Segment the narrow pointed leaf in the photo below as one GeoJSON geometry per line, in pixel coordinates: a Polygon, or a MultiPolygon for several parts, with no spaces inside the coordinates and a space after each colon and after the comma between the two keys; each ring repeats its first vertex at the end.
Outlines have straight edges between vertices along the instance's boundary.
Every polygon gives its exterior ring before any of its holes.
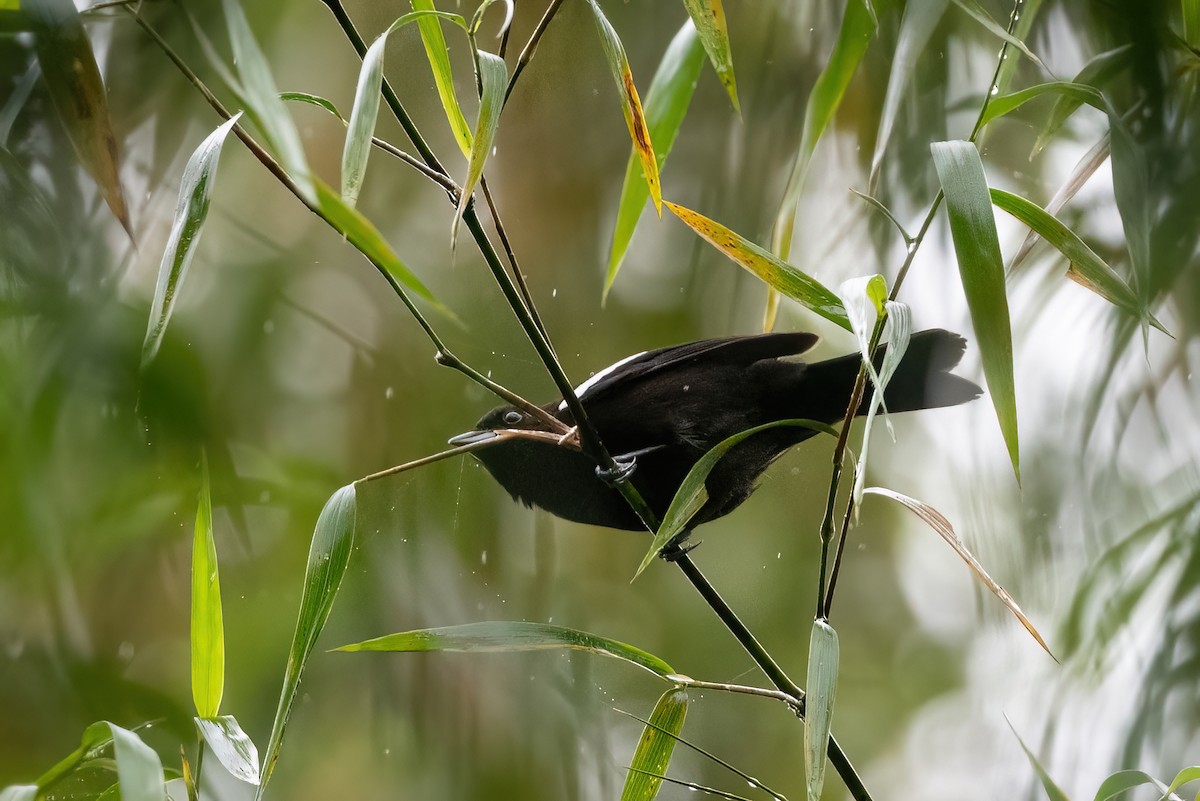
{"type": "Polygon", "coordinates": [[[665,692],[658,701],[640,738],[634,753],[621,797],[621,801],[652,801],[656,798],[669,764],[676,742],[674,735],[678,735],[685,722],[688,700],[687,692],[681,688],[674,688],[665,692]]]}
{"type": "Polygon", "coordinates": [[[193,701],[199,717],[207,718],[217,716],[223,693],[224,671],[224,648],[223,625],[217,557],[213,529],[210,486],[207,457],[202,458],[202,477],[193,538],[192,565],[191,630],[191,670],[193,701]]]}
{"type": "MultiPolygon", "coordinates": [[[[694,93],[695,86],[704,63],[705,53],[690,18],[681,28],[668,47],[651,83],[644,109],[651,141],[655,143],[656,159],[660,172],[664,167],[694,93]]],[[[616,278],[649,195],[649,189],[643,177],[639,152],[633,147],[628,160],[617,213],[609,262],[603,293],[605,299],[616,278]]]]}
{"type": "Polygon", "coordinates": [[[240,115],[236,115],[213,131],[192,154],[184,170],[171,229],[160,266],[147,329],[142,348],[142,368],[153,359],[160,346],[177,299],[198,245],[206,219],[222,146],[229,131],[237,122],[240,115]]]}
{"type": "Polygon", "coordinates": [[[927,504],[892,490],[880,487],[873,487],[865,489],[865,494],[875,494],[895,501],[914,513],[941,537],[970,568],[975,575],[1014,615],[1037,642],[1051,657],[1055,658],[1043,638],[1010,594],[988,574],[963,543],[945,516],[927,504]]]}
{"type": "Polygon", "coordinates": [[[1165,329],[1149,312],[1132,289],[1115,271],[1064,224],[1032,201],[993,187],[990,192],[994,204],[1019,220],[1052,245],[1071,262],[1067,275],[1081,285],[1140,320],[1148,320],[1151,325],[1166,333],[1165,329]]]}
{"type": "Polygon", "coordinates": [[[682,780],[659,774],[655,774],[635,768],[630,767],[628,771],[653,777],[664,783],[687,788],[693,791],[700,792],[713,797],[725,799],[729,801],[751,801],[751,799],[698,783],[682,780]]]}
{"type": "Polygon", "coordinates": [[[304,667],[327,620],[345,572],[353,546],[356,515],[356,492],[353,484],[340,489],[327,501],[316,524],[308,558],[297,623],[289,653],[281,694],[262,768],[262,780],[255,797],[261,798],[279,755],[282,739],[298,690],[304,667]]]}
{"type": "Polygon", "coordinates": [[[733,105],[734,110],[740,114],[740,106],[738,98],[729,38],[724,11],[721,0],[684,0],[684,4],[697,31],[712,64],[733,105]]]}
{"type": "Polygon", "coordinates": [[[934,162],[945,196],[948,216],[962,283],[980,350],[985,377],[1018,484],[1020,480],[1018,432],[1011,331],[1003,265],[988,188],[981,160],[974,144],[964,141],[934,142],[931,147],[934,162]]]}
{"type": "MultiPolygon", "coordinates": [[[[1109,82],[1111,78],[1125,69],[1132,62],[1133,45],[1125,45],[1102,53],[1090,59],[1070,83],[1097,88],[1109,82]]],[[[1033,156],[1040,152],[1068,118],[1085,102],[1077,96],[1065,94],[1056,101],[1032,150],[1033,156]]]]}
{"type": "Polygon", "coordinates": [[[109,723],[114,745],[114,751],[121,797],[122,801],[162,801],[166,796],[166,791],[161,760],[152,748],[142,741],[137,734],[115,724],[109,723]]]}
{"type": "Polygon", "coordinates": [[[1168,786],[1154,777],[1142,771],[1136,770],[1122,770],[1108,776],[1101,784],[1094,797],[1094,801],[1107,801],[1136,787],[1149,784],[1155,787],[1164,799],[1170,795],[1168,786]]]}
{"type": "MultiPolygon", "coordinates": [[[[1190,766],[1179,771],[1170,784],[1165,795],[1169,795],[1183,786],[1183,785],[1200,779],[1200,766],[1190,766]]],[[[1193,2],[1194,12],[1197,18],[1195,22],[1200,27],[1200,2],[1193,2]]]]}
{"type": "Polygon", "coordinates": [[[197,717],[195,722],[201,735],[213,754],[228,772],[242,781],[258,786],[260,779],[260,769],[258,753],[254,744],[233,716],[221,716],[209,718],[197,717]]]}
{"type": "Polygon", "coordinates": [[[31,24],[37,58],[56,113],[65,127],[78,159],[96,183],[108,207],[132,239],[132,227],[119,175],[120,163],[118,148],[107,105],[107,93],[92,48],[72,0],[23,0],[20,7],[31,24]]]}
{"type": "Polygon", "coordinates": [[[326,110],[344,124],[348,122],[340,112],[335,104],[331,101],[321,96],[305,92],[294,91],[292,92],[283,92],[280,96],[284,101],[300,102],[317,106],[326,110]]]}
{"type": "Polygon", "coordinates": [[[819,801],[822,794],[839,670],[840,651],[837,632],[825,620],[814,620],[811,630],[805,701],[804,733],[807,798],[811,801],[819,801]]]}
{"type": "Polygon", "coordinates": [[[884,155],[903,99],[921,57],[929,52],[927,45],[935,29],[948,8],[949,0],[910,0],[904,7],[900,30],[887,87],[872,159],[869,183],[873,190],[877,183],[884,155]]]}
{"type": "Polygon", "coordinates": [[[1145,149],[1139,146],[1128,128],[1117,114],[1109,112],[1113,192],[1117,207],[1121,217],[1128,246],[1134,276],[1146,276],[1150,269],[1150,239],[1152,227],[1151,204],[1146,200],[1153,196],[1149,188],[1150,178],[1145,149]]]}
{"type": "Polygon", "coordinates": [[[772,422],[740,432],[720,442],[701,457],[685,477],[670,504],[648,550],[634,575],[635,580],[654,559],[672,540],[686,529],[689,522],[708,500],[705,482],[709,474],[723,456],[738,443],[762,431],[778,427],[801,427],[838,437],[837,431],[827,424],[818,421],[805,419],[791,419],[772,422]]]}
{"type": "Polygon", "coordinates": [[[229,36],[248,113],[262,131],[267,142],[305,198],[311,201],[314,197],[312,179],[299,134],[284,102],[280,97],[270,70],[270,66],[254,37],[238,0],[222,0],[229,36]]]}
{"type": "Polygon", "coordinates": [[[773,227],[771,250],[785,262],[789,257],[795,219],[807,172],[819,140],[830,124],[861,61],[876,31],[876,19],[869,5],[870,0],[849,0],[834,48],[826,65],[817,79],[807,101],[801,142],[785,190],[783,199],[773,227]]]}
{"type": "Polygon", "coordinates": [[[794,300],[846,330],[851,330],[843,305],[834,293],[818,281],[724,226],[698,213],[673,203],[665,202],[670,211],[703,238],[735,262],[784,295],[794,300]]]}
{"type": "Polygon", "coordinates": [[[437,628],[423,629],[393,634],[340,647],[335,650],[349,652],[374,651],[401,652],[513,652],[552,649],[576,649],[621,659],[664,677],[676,672],[663,660],[631,645],[592,634],[560,626],[520,621],[490,621],[437,628]]]}
{"type": "MultiPolygon", "coordinates": [[[[472,134],[455,93],[452,71],[448,50],[439,19],[427,16],[418,21],[419,31],[432,72],[440,100],[455,140],[465,156],[470,156],[472,145],[472,134]]],[[[411,4],[414,10],[435,11],[433,0],[412,0],[411,4]]]]}
{"type": "Polygon", "coordinates": [[[657,212],[661,216],[662,199],[657,160],[640,99],[624,48],[615,30],[595,0],[587,0],[594,14],[606,58],[622,99],[622,109],[633,144],[641,162],[644,177],[657,212]]]}
{"type": "Polygon", "coordinates": [[[1037,98],[1048,95],[1058,95],[1069,100],[1077,105],[1088,104],[1103,111],[1107,111],[1107,104],[1102,94],[1094,88],[1087,85],[1064,81],[1054,81],[1036,85],[1008,94],[993,97],[989,102],[980,124],[985,125],[1018,109],[1027,103],[1037,98]]]}
{"type": "Polygon", "coordinates": [[[1040,761],[1028,747],[1009,721],[1010,727],[1038,776],[1049,801],[1069,801],[1068,797],[1056,784],[1042,765],[1040,761]]]}
{"type": "Polygon", "coordinates": [[[452,225],[451,238],[453,244],[466,206],[470,201],[475,187],[482,176],[486,161],[491,152],[502,109],[507,81],[507,69],[504,61],[496,55],[479,50],[476,55],[481,85],[480,108],[468,161],[468,168],[452,225]]]}
{"type": "Polygon", "coordinates": [[[953,0],[957,6],[982,25],[990,32],[1018,50],[1049,75],[1050,71],[1046,66],[1016,35],[1009,33],[1007,29],[991,17],[983,6],[976,0],[953,0]]]}
{"type": "MultiPolygon", "coordinates": [[[[1042,0],[1024,0],[1020,5],[1012,8],[1020,14],[1012,31],[1012,36],[1021,41],[1025,41],[1029,37],[1042,5],[1042,0]]],[[[1020,60],[1015,58],[1004,58],[999,66],[998,75],[994,85],[995,94],[1002,94],[1006,92],[1012,80],[1020,60]]]]}

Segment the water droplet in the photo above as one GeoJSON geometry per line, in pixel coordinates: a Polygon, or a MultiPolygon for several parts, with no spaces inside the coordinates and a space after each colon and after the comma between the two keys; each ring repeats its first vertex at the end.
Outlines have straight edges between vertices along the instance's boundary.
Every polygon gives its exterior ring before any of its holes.
{"type": "Polygon", "coordinates": [[[393,399],[395,395],[395,391],[393,387],[390,386],[385,389],[385,399],[389,400],[393,399]]]}

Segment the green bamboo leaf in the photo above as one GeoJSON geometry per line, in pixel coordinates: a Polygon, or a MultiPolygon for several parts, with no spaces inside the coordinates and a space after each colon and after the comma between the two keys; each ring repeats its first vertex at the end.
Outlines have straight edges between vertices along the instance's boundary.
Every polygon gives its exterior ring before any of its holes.
{"type": "Polygon", "coordinates": [[[1145,307],[1137,295],[1121,277],[1064,224],[1032,201],[993,187],[990,192],[993,203],[1019,220],[1057,249],[1070,263],[1068,277],[1140,320],[1145,320],[1164,333],[1168,333],[1162,325],[1145,307]]]}
{"type": "Polygon", "coordinates": [[[505,62],[496,55],[478,50],[476,54],[478,74],[480,82],[480,103],[473,141],[468,160],[468,167],[451,230],[451,244],[455,243],[458,228],[467,205],[471,201],[475,186],[482,176],[486,161],[491,152],[502,109],[507,82],[507,70],[505,62]]]}
{"type": "Polygon", "coordinates": [[[931,147],[934,162],[944,193],[961,279],[979,346],[986,381],[1018,483],[1020,479],[1018,432],[1011,331],[1002,260],[988,188],[981,160],[974,144],[964,141],[934,142],[931,147]]]}
{"type": "Polygon", "coordinates": [[[762,431],[778,427],[801,427],[838,437],[838,432],[826,423],[807,419],[788,419],[768,423],[738,433],[720,442],[701,457],[685,477],[670,504],[646,554],[635,572],[635,580],[666,546],[686,529],[689,522],[708,500],[705,482],[709,474],[723,456],[733,447],[747,438],[762,431]]]}
{"type": "Polygon", "coordinates": [[[161,760],[152,748],[142,741],[138,734],[111,723],[107,723],[112,734],[121,800],[126,801],[162,801],[166,796],[166,791],[161,760]]]}
{"type": "MultiPolygon", "coordinates": [[[[664,167],[689,106],[706,55],[690,17],[675,36],[665,52],[651,83],[644,110],[651,141],[655,143],[656,161],[661,172],[664,167]]],[[[649,198],[649,189],[643,177],[639,152],[633,147],[627,165],[618,208],[603,295],[605,300],[619,271],[646,202],[649,198]]]]}
{"type": "MultiPolygon", "coordinates": [[[[1133,45],[1125,45],[1099,54],[1088,61],[1072,80],[1073,84],[1098,87],[1109,82],[1113,76],[1124,70],[1132,59],[1133,45]]],[[[1063,95],[1056,101],[1032,150],[1032,156],[1040,153],[1066,120],[1085,102],[1073,95],[1063,95]]]]}
{"type": "Polygon", "coordinates": [[[160,266],[146,334],[144,338],[141,363],[143,368],[153,359],[158,350],[199,242],[207,215],[222,146],[228,133],[238,121],[240,115],[236,115],[213,131],[193,152],[184,170],[171,229],[160,266]]]}
{"type": "Polygon", "coordinates": [[[200,719],[217,716],[223,694],[224,672],[224,648],[223,623],[217,558],[213,529],[210,484],[206,454],[201,461],[202,476],[193,539],[192,565],[191,630],[191,670],[193,701],[200,719]]]}
{"type": "Polygon", "coordinates": [[[93,759],[98,751],[112,742],[113,737],[112,732],[107,722],[100,721],[89,725],[85,730],[81,738],[80,746],[66,757],[57,763],[36,780],[36,785],[40,790],[44,790],[76,769],[79,765],[88,760],[93,759]]]}
{"type": "Polygon", "coordinates": [[[1067,795],[1055,783],[1038,759],[1028,747],[1009,721],[1009,725],[1039,778],[1049,801],[1070,801],[1067,795]]]}
{"type": "Polygon", "coordinates": [[[1146,201],[1153,195],[1149,189],[1149,168],[1146,162],[1146,152],[1137,143],[1121,118],[1110,110],[1109,123],[1113,190],[1118,210],[1122,220],[1134,276],[1144,276],[1150,273],[1150,239],[1152,227],[1152,205],[1146,201]]]}
{"type": "Polygon", "coordinates": [[[195,718],[197,728],[212,753],[229,773],[244,782],[255,785],[260,783],[260,767],[257,749],[252,741],[233,716],[222,716],[208,718],[199,717],[195,718]]]}
{"type": "Polygon", "coordinates": [[[314,198],[312,179],[298,131],[276,87],[269,64],[254,37],[238,0],[222,0],[229,36],[248,113],[261,130],[267,142],[305,198],[311,202],[314,198]]]}
{"type": "Polygon", "coordinates": [[[278,758],[285,728],[295,700],[303,670],[328,617],[346,569],[353,546],[356,515],[356,491],[352,484],[338,490],[326,503],[316,523],[308,558],[297,623],[289,653],[282,690],[262,768],[262,781],[256,792],[256,799],[261,799],[278,758]]]}
{"type": "Polygon", "coordinates": [[[348,123],[333,102],[321,96],[305,92],[283,92],[280,96],[284,101],[299,102],[317,106],[326,110],[344,124],[348,123]]]}
{"type": "Polygon", "coordinates": [[[346,204],[339,195],[318,179],[315,184],[317,204],[332,226],[384,273],[388,280],[397,291],[410,291],[429,302],[440,312],[452,319],[457,320],[451,311],[439,302],[417,276],[408,269],[371,221],[355,209],[346,204]]]}
{"type": "MultiPolygon", "coordinates": [[[[802,137],[772,230],[771,251],[785,262],[789,257],[797,211],[808,169],[819,140],[833,118],[877,28],[877,21],[869,0],[849,0],[830,59],[816,81],[807,101],[802,137]]],[[[768,292],[763,325],[764,332],[774,328],[781,292],[772,286],[768,292]]]]}
{"type": "Polygon", "coordinates": [[[1183,37],[1189,46],[1195,48],[1200,47],[1200,0],[1181,0],[1183,28],[1183,37]]]}
{"type": "Polygon", "coordinates": [[[1159,792],[1164,799],[1169,797],[1168,786],[1149,774],[1138,770],[1122,770],[1109,775],[1101,784],[1094,797],[1094,801],[1107,801],[1136,787],[1148,784],[1156,787],[1159,792]]]}
{"type": "Polygon", "coordinates": [[[565,648],[582,650],[623,660],[664,677],[672,675],[675,671],[662,659],[628,644],[569,628],[539,623],[508,621],[490,621],[453,626],[416,630],[393,634],[340,647],[335,650],[349,652],[376,651],[401,652],[513,652],[565,648]]]}
{"type": "Polygon", "coordinates": [[[36,56],[56,113],[65,127],[78,159],[96,183],[107,205],[132,240],[132,227],[119,176],[120,166],[119,152],[107,105],[107,93],[92,48],[72,0],[24,0],[20,6],[33,31],[36,56]]]}
{"type": "MultiPolygon", "coordinates": [[[[1170,784],[1167,791],[1163,796],[1168,797],[1182,786],[1193,781],[1200,780],[1200,766],[1190,766],[1179,771],[1170,784]]],[[[1193,12],[1197,18],[1194,22],[1200,26],[1200,2],[1191,3],[1194,7],[1193,12]]]]}
{"type": "Polygon", "coordinates": [[[606,58],[622,99],[622,109],[633,145],[639,156],[644,176],[657,213],[661,216],[662,199],[657,161],[641,101],[636,88],[625,50],[617,33],[595,0],[587,0],[594,14],[606,58]]]}
{"type": "Polygon", "coordinates": [[[738,99],[729,38],[724,11],[721,0],[684,0],[684,4],[697,31],[712,64],[733,105],[734,110],[740,115],[740,105],[738,99]]]}
{"type": "Polygon", "coordinates": [[[889,78],[872,160],[869,184],[873,191],[877,185],[884,154],[890,139],[902,100],[922,55],[928,52],[928,43],[934,31],[948,8],[949,0],[912,0],[905,4],[900,26],[900,30],[889,78]]]}
{"type": "Polygon", "coordinates": [[[659,698],[641,735],[630,764],[630,769],[621,796],[621,801],[653,801],[657,796],[676,744],[676,737],[682,729],[686,718],[688,699],[687,691],[679,687],[667,691],[659,698]]]}
{"type": "Polygon", "coordinates": [[[804,722],[805,763],[807,782],[807,796],[810,801],[819,801],[822,793],[837,685],[839,669],[839,646],[837,632],[825,620],[814,620],[811,632],[807,676],[806,712],[804,722]]]}
{"type": "MultiPolygon", "coordinates": [[[[1012,9],[1020,14],[1011,34],[1020,41],[1024,41],[1029,38],[1041,7],[1043,0],[1023,0],[1021,5],[1012,9]]],[[[994,84],[994,94],[1000,94],[1006,93],[1020,60],[1013,58],[1005,58],[1000,62],[997,79],[994,84]]]]}
{"type": "Polygon", "coordinates": [[[1016,110],[1030,101],[1044,95],[1053,94],[1061,95],[1078,104],[1087,104],[1107,112],[1107,102],[1102,94],[1096,89],[1090,86],[1066,81],[1054,81],[1033,86],[1008,94],[993,97],[989,102],[981,121],[981,127],[1016,110]]]}
{"type": "Polygon", "coordinates": [[[872,487],[864,490],[864,494],[875,494],[889,499],[900,504],[914,513],[947,543],[972,571],[978,580],[1002,602],[1045,651],[1057,661],[1039,632],[1008,591],[992,578],[960,539],[948,519],[932,506],[892,490],[880,487],[872,487]]]}
{"type": "Polygon", "coordinates": [[[1048,68],[1024,43],[1019,37],[1014,34],[1009,33],[1007,29],[994,20],[983,6],[976,0],[953,0],[958,7],[978,22],[990,32],[1018,50],[1033,62],[1045,73],[1052,74],[1048,68]]]}
{"type": "MultiPolygon", "coordinates": [[[[422,41],[432,72],[440,100],[455,140],[465,156],[470,157],[472,145],[472,133],[459,103],[455,92],[451,65],[448,50],[439,19],[427,16],[417,21],[422,41]]],[[[410,0],[414,10],[435,11],[435,6],[432,0],[410,0]]]]}
{"type": "Polygon", "coordinates": [[[784,295],[798,302],[846,330],[851,330],[843,305],[834,293],[815,279],[724,226],[691,210],[673,203],[665,202],[670,211],[703,238],[732,260],[784,295]]]}

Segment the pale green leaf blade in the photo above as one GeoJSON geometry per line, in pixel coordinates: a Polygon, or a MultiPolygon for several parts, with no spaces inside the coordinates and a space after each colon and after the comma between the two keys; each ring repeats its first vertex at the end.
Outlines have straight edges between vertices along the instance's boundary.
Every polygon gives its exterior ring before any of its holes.
{"type": "MultiPolygon", "coordinates": [[[[427,16],[418,20],[419,31],[432,72],[439,97],[450,127],[456,141],[463,154],[469,158],[472,148],[472,133],[460,105],[454,89],[453,75],[447,45],[438,18],[427,16]]],[[[412,0],[411,5],[415,11],[435,11],[433,0],[412,0]]]]}
{"type": "Polygon", "coordinates": [[[1034,99],[1047,95],[1059,95],[1077,104],[1087,104],[1102,110],[1107,110],[1107,104],[1102,94],[1093,87],[1066,81],[1054,81],[1036,85],[1008,94],[996,96],[990,100],[980,123],[981,127],[1018,109],[1034,99]]]}
{"type": "MultiPolygon", "coordinates": [[[[1189,766],[1179,771],[1170,784],[1165,795],[1169,795],[1183,786],[1183,785],[1200,779],[1200,766],[1189,766]]],[[[1200,2],[1193,2],[1194,12],[1197,18],[1195,23],[1200,26],[1200,2]]]]}
{"type": "Polygon", "coordinates": [[[269,145],[304,197],[310,201],[314,198],[312,179],[299,134],[284,102],[280,97],[267,60],[254,37],[240,4],[237,0],[222,0],[229,36],[248,113],[262,131],[269,145]]]}
{"type": "Polygon", "coordinates": [[[356,513],[356,490],[352,484],[338,490],[326,503],[316,523],[308,557],[297,623],[289,653],[282,690],[262,767],[262,781],[256,793],[257,800],[261,798],[279,755],[283,734],[295,701],[304,667],[327,620],[353,550],[356,513]]]}
{"type": "Polygon", "coordinates": [[[280,96],[282,100],[292,102],[301,102],[316,106],[324,109],[330,113],[345,125],[347,121],[343,116],[333,102],[321,96],[305,92],[297,91],[291,92],[283,92],[280,96]]]}
{"type": "Polygon", "coordinates": [[[1049,801],[1070,801],[1067,795],[1056,784],[1042,765],[1040,761],[1027,746],[1010,722],[1010,728],[1013,732],[1038,776],[1049,801]]]}
{"type": "Polygon", "coordinates": [[[697,31],[704,48],[721,82],[730,98],[734,110],[740,114],[740,105],[738,99],[730,44],[725,15],[721,0],[684,0],[684,4],[697,31]]]}
{"type": "MultiPolygon", "coordinates": [[[[1097,87],[1106,83],[1115,75],[1123,70],[1132,61],[1133,45],[1125,45],[1099,54],[1088,61],[1072,80],[1073,84],[1097,87]]],[[[1032,150],[1033,155],[1039,153],[1064,123],[1084,102],[1078,96],[1064,95],[1056,101],[1032,150]]]]}
{"type": "Polygon", "coordinates": [[[994,35],[1018,50],[1028,58],[1044,72],[1050,75],[1050,71],[1046,66],[1025,44],[1020,38],[1014,34],[1009,33],[1007,29],[992,18],[985,8],[976,0],[953,0],[956,5],[994,35]]]}
{"type": "Polygon", "coordinates": [[[222,146],[228,133],[240,118],[238,114],[221,125],[206,138],[192,154],[184,170],[171,229],[160,266],[147,329],[142,348],[142,368],[153,359],[160,346],[180,291],[197,248],[207,215],[222,146]]]}
{"type": "Polygon", "coordinates": [[[641,162],[644,177],[657,212],[661,216],[662,199],[657,160],[640,98],[634,81],[625,50],[617,33],[595,0],[588,0],[594,15],[607,61],[622,99],[622,109],[632,142],[641,162]]]}
{"type": "Polygon", "coordinates": [[[1200,49],[1200,0],[1181,0],[1183,28],[1183,37],[1189,46],[1200,49]]]}
{"type": "Polygon", "coordinates": [[[342,155],[341,174],[341,195],[347,205],[354,208],[364,180],[380,104],[383,77],[384,53],[388,36],[386,31],[371,44],[363,58],[342,155]]]}
{"type": "Polygon", "coordinates": [[[921,57],[928,52],[927,46],[934,31],[948,8],[949,0],[912,0],[905,4],[900,26],[900,30],[887,87],[872,159],[869,184],[873,189],[877,184],[885,152],[898,116],[901,103],[921,57]]]}
{"type": "Polygon", "coordinates": [[[1168,795],[1168,786],[1147,773],[1137,770],[1122,770],[1109,775],[1101,784],[1094,797],[1094,801],[1107,801],[1136,787],[1149,784],[1156,787],[1165,799],[1168,795]]]}
{"type": "Polygon", "coordinates": [[[664,660],[631,645],[589,633],[555,625],[515,621],[490,621],[436,628],[415,630],[388,635],[341,647],[335,650],[350,652],[373,651],[400,652],[514,652],[553,649],[575,649],[620,659],[665,677],[675,672],[664,660]]]}
{"type": "Polygon", "coordinates": [[[820,139],[832,120],[858,67],[876,31],[876,19],[869,5],[870,0],[849,0],[834,48],[826,65],[817,79],[807,101],[801,143],[797,152],[773,228],[771,250],[785,262],[789,257],[796,213],[811,160],[820,139]]]}
{"type": "Polygon", "coordinates": [[[915,499],[892,490],[880,487],[870,487],[865,490],[864,494],[874,494],[893,500],[911,511],[943,539],[970,568],[978,580],[986,586],[1009,610],[1038,643],[1051,657],[1055,658],[1048,646],[1032,622],[1025,614],[1010,593],[991,577],[960,539],[948,519],[933,507],[915,499]]]}
{"type": "Polygon", "coordinates": [[[254,743],[243,730],[237,720],[232,715],[208,718],[196,717],[195,722],[202,737],[215,757],[229,773],[244,782],[258,786],[260,779],[260,767],[258,753],[254,743]]]}
{"type": "Polygon", "coordinates": [[[811,801],[819,801],[822,794],[839,670],[840,652],[837,632],[825,620],[814,620],[811,631],[806,685],[807,689],[804,725],[804,736],[807,797],[811,801]]]}
{"type": "Polygon", "coordinates": [[[670,211],[703,238],[735,262],[784,295],[797,301],[811,310],[846,330],[851,328],[842,303],[833,292],[815,279],[717,222],[677,204],[665,202],[670,211]]]}
{"type": "Polygon", "coordinates": [[[1100,257],[1064,224],[1032,201],[993,187],[990,192],[993,203],[1029,227],[1035,233],[1056,248],[1070,263],[1068,277],[1140,320],[1147,320],[1158,329],[1167,333],[1161,324],[1150,314],[1132,288],[1100,257]]]}
{"type": "MultiPolygon", "coordinates": [[[[1042,5],[1042,0],[1025,0],[1019,5],[1010,8],[1019,15],[1011,34],[1020,41],[1024,41],[1028,39],[1042,5]]],[[[994,85],[994,93],[999,94],[1006,93],[1020,60],[1015,58],[1006,58],[1000,63],[997,80],[994,85]]]]}
{"type": "Polygon", "coordinates": [[[167,796],[161,761],[156,752],[151,748],[136,734],[115,724],[107,723],[112,735],[121,797],[123,801],[162,801],[167,796]]]}
{"type": "Polygon", "coordinates": [[[80,746],[53,766],[37,779],[36,784],[39,788],[45,788],[59,780],[71,772],[79,765],[87,759],[91,758],[95,751],[112,741],[112,733],[107,722],[99,721],[88,726],[81,738],[80,746]]]}
{"type": "Polygon", "coordinates": [[[224,675],[224,637],[217,554],[215,547],[208,462],[205,455],[201,463],[202,476],[193,539],[192,564],[191,631],[191,670],[193,701],[200,718],[215,717],[218,713],[223,693],[224,675]]]}
{"type": "MultiPolygon", "coordinates": [[[[675,36],[665,52],[650,86],[644,110],[659,169],[663,169],[687,111],[705,58],[705,52],[690,17],[675,36]]],[[[616,278],[649,195],[649,189],[643,177],[639,152],[633,148],[628,161],[619,201],[603,295],[605,299],[616,278]]]]}
{"type": "Polygon", "coordinates": [[[665,692],[658,701],[642,733],[634,753],[621,797],[621,801],[652,801],[656,798],[672,756],[677,737],[685,723],[688,701],[687,692],[681,688],[673,688],[665,692]]]}
{"type": "Polygon", "coordinates": [[[63,123],[79,161],[93,178],[110,210],[132,239],[132,227],[119,175],[120,161],[116,137],[108,110],[107,93],[91,46],[74,4],[69,0],[24,0],[20,7],[31,24],[37,58],[57,116],[63,123]]]}
{"type": "Polygon", "coordinates": [[[807,419],[788,419],[772,422],[740,432],[720,442],[702,456],[685,477],[670,504],[648,550],[635,573],[635,579],[672,540],[685,531],[689,522],[702,507],[708,498],[705,481],[719,460],[732,448],[745,439],[762,431],[777,427],[801,427],[838,437],[837,431],[825,423],[807,419]]]}
{"type": "Polygon", "coordinates": [[[504,96],[507,85],[507,68],[505,62],[496,55],[482,51],[477,51],[477,61],[481,90],[479,113],[468,161],[467,175],[462,185],[462,190],[452,225],[451,238],[452,244],[456,237],[458,228],[467,205],[470,201],[475,187],[482,176],[486,161],[491,152],[503,107],[504,96]]]}
{"type": "Polygon", "coordinates": [[[949,221],[961,279],[979,346],[986,381],[1016,477],[1020,482],[1018,432],[1011,329],[1003,265],[989,192],[981,160],[974,144],[964,141],[935,142],[931,146],[934,162],[945,196],[949,221]]]}

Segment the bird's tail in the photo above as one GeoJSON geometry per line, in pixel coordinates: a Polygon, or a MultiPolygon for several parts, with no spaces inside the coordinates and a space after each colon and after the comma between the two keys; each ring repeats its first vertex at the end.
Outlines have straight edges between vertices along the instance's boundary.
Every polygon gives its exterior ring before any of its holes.
{"type": "MultiPolygon", "coordinates": [[[[962,336],[942,329],[930,329],[913,334],[904,356],[885,390],[885,403],[889,412],[901,412],[958,405],[979,397],[982,391],[975,383],[949,372],[961,361],[967,343],[962,336]]],[[[857,353],[843,357],[809,365],[808,383],[817,377],[816,386],[837,386],[852,387],[859,368],[860,358],[857,353]]],[[[858,414],[867,414],[872,393],[869,382],[858,414]]],[[[881,345],[875,352],[874,364],[878,370],[881,366],[888,345],[881,345]]],[[[842,413],[846,407],[842,400],[842,413]]]]}

